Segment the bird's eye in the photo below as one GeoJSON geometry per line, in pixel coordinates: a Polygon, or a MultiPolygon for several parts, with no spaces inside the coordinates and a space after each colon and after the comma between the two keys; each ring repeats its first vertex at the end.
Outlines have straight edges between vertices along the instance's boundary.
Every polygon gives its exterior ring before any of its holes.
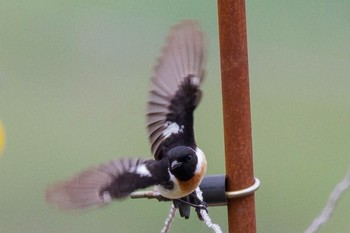
{"type": "Polygon", "coordinates": [[[191,157],[193,156],[189,154],[184,157],[184,162],[188,162],[191,161],[193,157],[191,157]]]}

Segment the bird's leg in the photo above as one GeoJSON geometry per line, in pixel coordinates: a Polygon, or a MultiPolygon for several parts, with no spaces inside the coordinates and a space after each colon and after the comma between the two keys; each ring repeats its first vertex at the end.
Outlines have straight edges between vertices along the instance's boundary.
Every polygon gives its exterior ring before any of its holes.
{"type": "Polygon", "coordinates": [[[194,203],[193,207],[194,207],[198,217],[202,222],[204,220],[202,216],[201,211],[203,208],[208,214],[208,210],[207,207],[208,207],[207,203],[202,200],[199,199],[195,191],[189,195],[191,204],[192,203],[194,203]]]}
{"type": "Polygon", "coordinates": [[[196,194],[196,192],[194,192],[189,195],[185,197],[179,199],[173,200],[175,207],[179,209],[180,215],[181,217],[185,217],[187,219],[189,218],[190,212],[190,206],[194,207],[197,213],[198,218],[201,220],[203,220],[203,218],[200,212],[203,208],[206,212],[208,212],[207,208],[208,206],[204,201],[200,200],[196,194]]]}
{"type": "Polygon", "coordinates": [[[190,216],[190,206],[188,201],[186,201],[190,198],[187,196],[180,199],[174,199],[173,202],[174,206],[178,209],[179,209],[180,216],[186,218],[184,219],[188,219],[190,216]]]}

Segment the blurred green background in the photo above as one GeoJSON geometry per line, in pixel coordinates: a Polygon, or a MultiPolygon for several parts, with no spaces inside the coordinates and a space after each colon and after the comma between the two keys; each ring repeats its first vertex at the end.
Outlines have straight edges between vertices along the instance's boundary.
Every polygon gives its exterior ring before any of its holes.
{"type": "MultiPolygon", "coordinates": [[[[0,233],[32,233],[159,232],[168,213],[170,203],[158,203],[154,201],[128,200],[82,214],[62,213],[46,205],[44,201],[44,190],[47,184],[66,178],[84,168],[119,157],[132,156],[151,157],[145,128],[144,112],[150,75],[169,27],[183,19],[198,19],[207,35],[208,51],[207,77],[203,86],[204,96],[195,116],[196,140],[207,156],[209,164],[208,174],[224,173],[222,111],[216,1],[189,1],[72,1],[62,0],[10,1],[0,0],[0,116],[7,133],[7,147],[0,161],[0,233]]],[[[350,163],[349,145],[350,141],[350,1],[247,1],[247,13],[254,159],[255,175],[261,179],[262,185],[256,196],[257,224],[258,232],[302,232],[322,209],[331,190],[344,175],[350,163]]],[[[341,201],[332,219],[320,232],[349,232],[350,196],[348,192],[341,201]]],[[[176,219],[170,232],[211,232],[192,214],[191,220],[176,219]]],[[[227,233],[227,216],[225,207],[214,207],[209,210],[214,222],[219,223],[227,233]]]]}

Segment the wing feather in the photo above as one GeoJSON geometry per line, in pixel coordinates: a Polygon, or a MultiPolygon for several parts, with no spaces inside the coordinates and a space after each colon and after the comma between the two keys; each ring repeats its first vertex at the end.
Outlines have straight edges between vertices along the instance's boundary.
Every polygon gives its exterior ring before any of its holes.
{"type": "Polygon", "coordinates": [[[155,184],[160,181],[154,178],[146,166],[156,161],[153,160],[133,159],[122,159],[118,160],[114,160],[104,164],[85,170],[68,180],[54,184],[48,187],[46,191],[46,202],[60,209],[65,210],[82,209],[94,206],[99,207],[108,204],[111,200],[124,198],[137,189],[147,187],[155,184]],[[140,166],[144,166],[143,170],[139,171],[140,166]]]}
{"type": "Polygon", "coordinates": [[[172,140],[176,134],[183,133],[183,137],[176,136],[176,140],[180,139],[180,143],[191,146],[195,144],[193,129],[193,111],[199,102],[200,96],[199,86],[203,80],[204,74],[204,54],[205,50],[204,35],[196,21],[186,20],[172,27],[166,41],[166,44],[162,51],[162,54],[154,68],[154,72],[151,81],[151,85],[147,110],[147,125],[152,152],[156,159],[162,159],[165,150],[173,145],[172,140]]]}

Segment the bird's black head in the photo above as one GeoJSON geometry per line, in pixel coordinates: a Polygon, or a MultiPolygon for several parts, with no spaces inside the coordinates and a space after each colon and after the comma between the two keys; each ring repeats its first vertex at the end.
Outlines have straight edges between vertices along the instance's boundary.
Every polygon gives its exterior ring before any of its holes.
{"type": "Polygon", "coordinates": [[[178,179],[182,181],[187,181],[191,179],[194,175],[196,168],[198,160],[196,153],[192,148],[184,146],[178,146],[173,148],[168,152],[169,164],[169,169],[172,174],[178,179]]]}

